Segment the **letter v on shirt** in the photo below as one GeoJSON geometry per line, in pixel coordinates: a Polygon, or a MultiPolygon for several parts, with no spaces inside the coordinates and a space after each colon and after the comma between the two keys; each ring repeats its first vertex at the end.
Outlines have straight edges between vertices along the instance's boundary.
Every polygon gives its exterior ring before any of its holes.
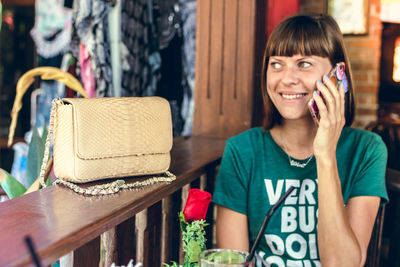
{"type": "Polygon", "coordinates": [[[302,180],[302,181],[294,179],[281,179],[277,180],[275,188],[273,185],[272,180],[268,179],[264,179],[267,194],[270,205],[274,205],[279,199],[292,185],[295,189],[288,197],[285,201],[285,205],[303,205],[307,203],[311,205],[315,205],[316,201],[313,195],[316,189],[317,180],[307,179],[302,180]],[[282,191],[285,184],[285,192],[282,191]],[[300,191],[298,193],[297,191],[300,187],[300,191]]]}

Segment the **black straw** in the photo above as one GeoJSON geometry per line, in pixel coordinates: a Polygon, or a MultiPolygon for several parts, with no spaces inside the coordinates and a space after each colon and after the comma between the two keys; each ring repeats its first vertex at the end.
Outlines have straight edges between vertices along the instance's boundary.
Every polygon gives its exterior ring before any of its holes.
{"type": "Polygon", "coordinates": [[[270,219],[275,211],[290,194],[295,188],[294,186],[291,186],[286,192],[285,194],[281,196],[279,200],[273,205],[267,213],[261,226],[258,232],[257,236],[248,256],[246,260],[246,262],[248,262],[252,260],[254,256],[256,248],[257,248],[263,234],[270,219]]]}
{"type": "Polygon", "coordinates": [[[39,260],[38,256],[36,252],[31,238],[29,237],[31,236],[26,236],[25,238],[25,242],[27,245],[33,261],[34,261],[36,267],[41,267],[41,264],[39,260]]]}

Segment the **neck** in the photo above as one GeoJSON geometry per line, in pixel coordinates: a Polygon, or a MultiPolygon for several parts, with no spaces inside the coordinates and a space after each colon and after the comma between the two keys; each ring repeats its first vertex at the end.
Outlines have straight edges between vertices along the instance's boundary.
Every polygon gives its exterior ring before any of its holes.
{"type": "Polygon", "coordinates": [[[289,155],[296,158],[300,159],[304,159],[309,157],[313,155],[313,143],[315,135],[316,135],[317,127],[311,119],[310,121],[304,120],[284,120],[282,125],[278,125],[274,126],[271,130],[271,134],[278,145],[289,155]]]}

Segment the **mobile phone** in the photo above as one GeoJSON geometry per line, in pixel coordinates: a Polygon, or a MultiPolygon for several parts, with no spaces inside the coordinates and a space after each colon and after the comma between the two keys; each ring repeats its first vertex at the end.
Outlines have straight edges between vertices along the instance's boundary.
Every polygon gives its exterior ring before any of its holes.
{"type": "MultiPolygon", "coordinates": [[[[342,84],[344,88],[345,93],[347,93],[348,89],[348,83],[347,78],[345,72],[345,63],[343,62],[339,62],[334,66],[328,74],[329,79],[335,84],[338,89],[340,84],[342,84]]],[[[318,126],[320,117],[319,110],[316,103],[314,99],[311,99],[311,100],[308,105],[310,112],[315,123],[316,123],[318,126]]],[[[322,97],[321,93],[318,90],[318,94],[322,97]]]]}

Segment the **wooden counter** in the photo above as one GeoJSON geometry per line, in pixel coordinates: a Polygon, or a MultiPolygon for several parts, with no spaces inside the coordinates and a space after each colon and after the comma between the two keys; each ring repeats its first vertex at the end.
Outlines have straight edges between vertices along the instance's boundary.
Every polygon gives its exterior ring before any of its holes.
{"type": "Polygon", "coordinates": [[[103,233],[115,227],[139,213],[164,199],[202,175],[214,170],[219,163],[224,149],[225,141],[221,139],[215,139],[200,137],[193,137],[188,139],[180,138],[175,139],[171,155],[172,159],[170,170],[178,177],[172,184],[160,184],[134,191],[123,191],[115,195],[107,196],[81,196],[62,186],[52,186],[15,199],[0,203],[0,266],[20,266],[33,265],[27,248],[24,242],[24,236],[29,235],[32,239],[42,263],[48,265],[67,253],[76,250],[94,240],[103,233]]]}

